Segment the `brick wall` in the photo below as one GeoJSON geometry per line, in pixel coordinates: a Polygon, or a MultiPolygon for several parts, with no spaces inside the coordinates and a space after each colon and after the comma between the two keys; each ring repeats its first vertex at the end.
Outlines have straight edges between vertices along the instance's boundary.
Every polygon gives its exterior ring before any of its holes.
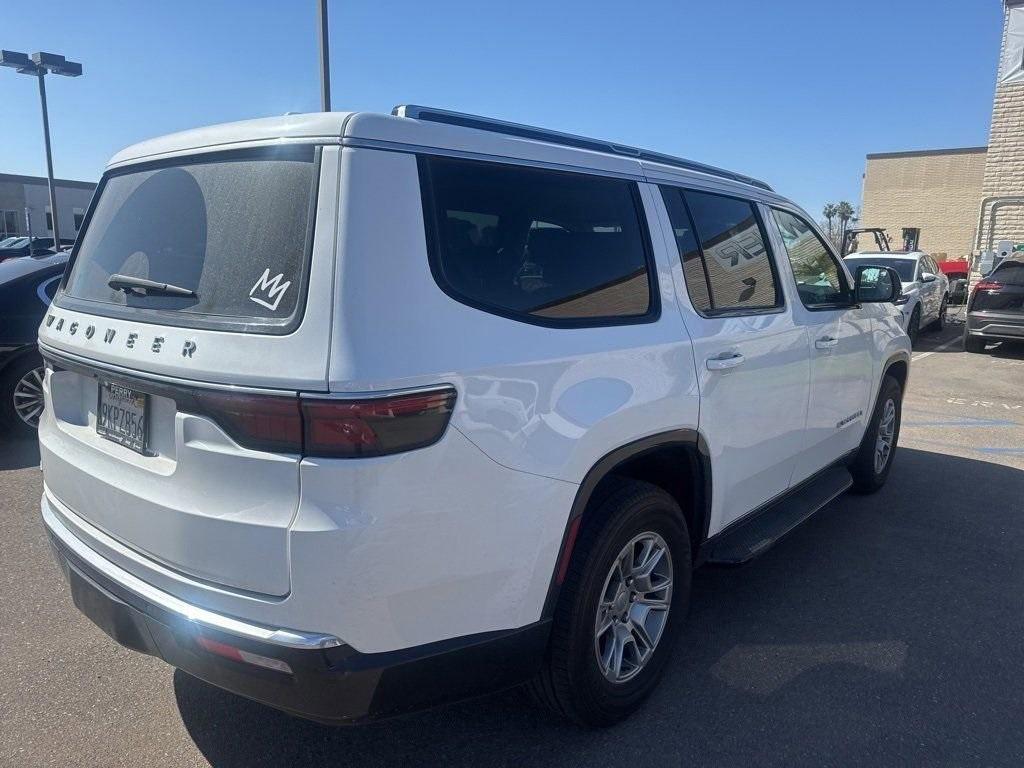
{"type": "MultiPolygon", "coordinates": [[[[921,231],[920,248],[932,254],[937,260],[962,258],[970,252],[985,177],[986,151],[982,147],[935,151],[868,154],[863,182],[862,202],[859,227],[886,227],[893,249],[902,247],[902,227],[918,227],[921,231]]],[[[874,238],[862,236],[858,245],[863,250],[875,250],[874,238]]]]}
{"type": "MultiPolygon", "coordinates": [[[[997,83],[991,122],[989,151],[984,176],[983,197],[999,195],[1024,195],[1024,82],[1010,83],[997,83]]],[[[995,216],[995,241],[1006,239],[1018,242],[1024,241],[1024,207],[1007,207],[999,210],[995,216]]],[[[992,208],[988,208],[983,225],[982,248],[986,248],[992,208]]],[[[1010,12],[1009,5],[1021,5],[1015,1],[1005,7],[1003,46],[1006,42],[1006,19],[1010,12]]]]}

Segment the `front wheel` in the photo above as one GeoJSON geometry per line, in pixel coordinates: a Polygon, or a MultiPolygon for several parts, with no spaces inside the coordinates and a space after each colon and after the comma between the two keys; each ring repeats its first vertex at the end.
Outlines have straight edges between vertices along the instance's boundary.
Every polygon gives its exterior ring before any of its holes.
{"type": "Polygon", "coordinates": [[[898,441],[901,420],[902,394],[902,387],[895,378],[887,375],[882,382],[876,402],[876,406],[857,452],[849,468],[854,482],[854,490],[860,493],[872,493],[881,488],[886,482],[892,463],[898,441]]]}
{"type": "Polygon", "coordinates": [[[620,721],[637,709],[658,683],[688,608],[691,574],[690,542],[685,520],[675,500],[662,489],[647,483],[622,479],[595,509],[589,510],[564,583],[553,622],[551,640],[544,667],[531,687],[536,697],[560,715],[585,726],[605,726],[620,721]]]}

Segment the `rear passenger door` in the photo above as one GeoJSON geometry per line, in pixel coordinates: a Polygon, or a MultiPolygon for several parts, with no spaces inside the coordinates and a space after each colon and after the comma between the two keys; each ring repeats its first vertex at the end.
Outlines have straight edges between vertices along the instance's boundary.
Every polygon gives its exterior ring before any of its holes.
{"type": "Polygon", "coordinates": [[[713,471],[712,517],[709,531],[711,535],[788,490],[796,455],[802,450],[808,394],[809,362],[805,330],[796,324],[788,311],[778,271],[770,252],[759,207],[749,200],[664,185],[661,190],[680,263],[677,279],[680,306],[691,338],[701,395],[700,430],[708,443],[713,471]]]}
{"type": "Polygon", "coordinates": [[[771,208],[772,234],[778,244],[778,249],[788,257],[790,279],[794,280],[799,299],[793,309],[795,321],[806,329],[811,375],[806,437],[794,470],[793,484],[801,482],[857,447],[870,413],[869,398],[875,376],[872,349],[872,311],[855,304],[846,271],[812,226],[795,211],[771,208]]]}

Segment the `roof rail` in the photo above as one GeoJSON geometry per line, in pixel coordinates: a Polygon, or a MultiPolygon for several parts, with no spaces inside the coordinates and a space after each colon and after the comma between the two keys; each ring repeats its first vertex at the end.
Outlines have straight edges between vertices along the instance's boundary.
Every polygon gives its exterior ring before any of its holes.
{"type": "Polygon", "coordinates": [[[547,129],[464,113],[417,105],[398,105],[392,111],[392,115],[459,126],[595,151],[616,154],[716,176],[755,186],[770,191],[774,191],[767,183],[751,177],[705,164],[657,152],[547,129]]]}

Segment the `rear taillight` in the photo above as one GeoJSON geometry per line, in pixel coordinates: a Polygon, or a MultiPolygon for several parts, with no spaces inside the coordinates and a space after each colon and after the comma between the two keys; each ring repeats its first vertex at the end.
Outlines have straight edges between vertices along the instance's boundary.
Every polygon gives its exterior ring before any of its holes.
{"type": "Polygon", "coordinates": [[[300,453],[302,448],[302,419],[297,397],[253,395],[207,390],[197,390],[192,393],[201,411],[212,418],[240,445],[257,450],[290,453],[300,453]]]}
{"type": "Polygon", "coordinates": [[[240,445],[257,450],[300,454],[317,457],[354,458],[386,455],[428,446],[441,438],[447,426],[456,398],[455,389],[447,387],[428,391],[360,399],[330,399],[283,397],[274,395],[256,395],[196,389],[192,394],[199,411],[213,419],[240,445]]]}
{"type": "Polygon", "coordinates": [[[369,457],[397,453],[427,446],[439,440],[447,427],[455,400],[455,391],[449,387],[431,391],[360,400],[327,400],[303,399],[302,404],[305,430],[304,453],[313,456],[348,458],[369,457]]]}
{"type": "Polygon", "coordinates": [[[1003,288],[1003,283],[993,280],[981,280],[976,286],[976,290],[997,290],[1003,288]]]}

